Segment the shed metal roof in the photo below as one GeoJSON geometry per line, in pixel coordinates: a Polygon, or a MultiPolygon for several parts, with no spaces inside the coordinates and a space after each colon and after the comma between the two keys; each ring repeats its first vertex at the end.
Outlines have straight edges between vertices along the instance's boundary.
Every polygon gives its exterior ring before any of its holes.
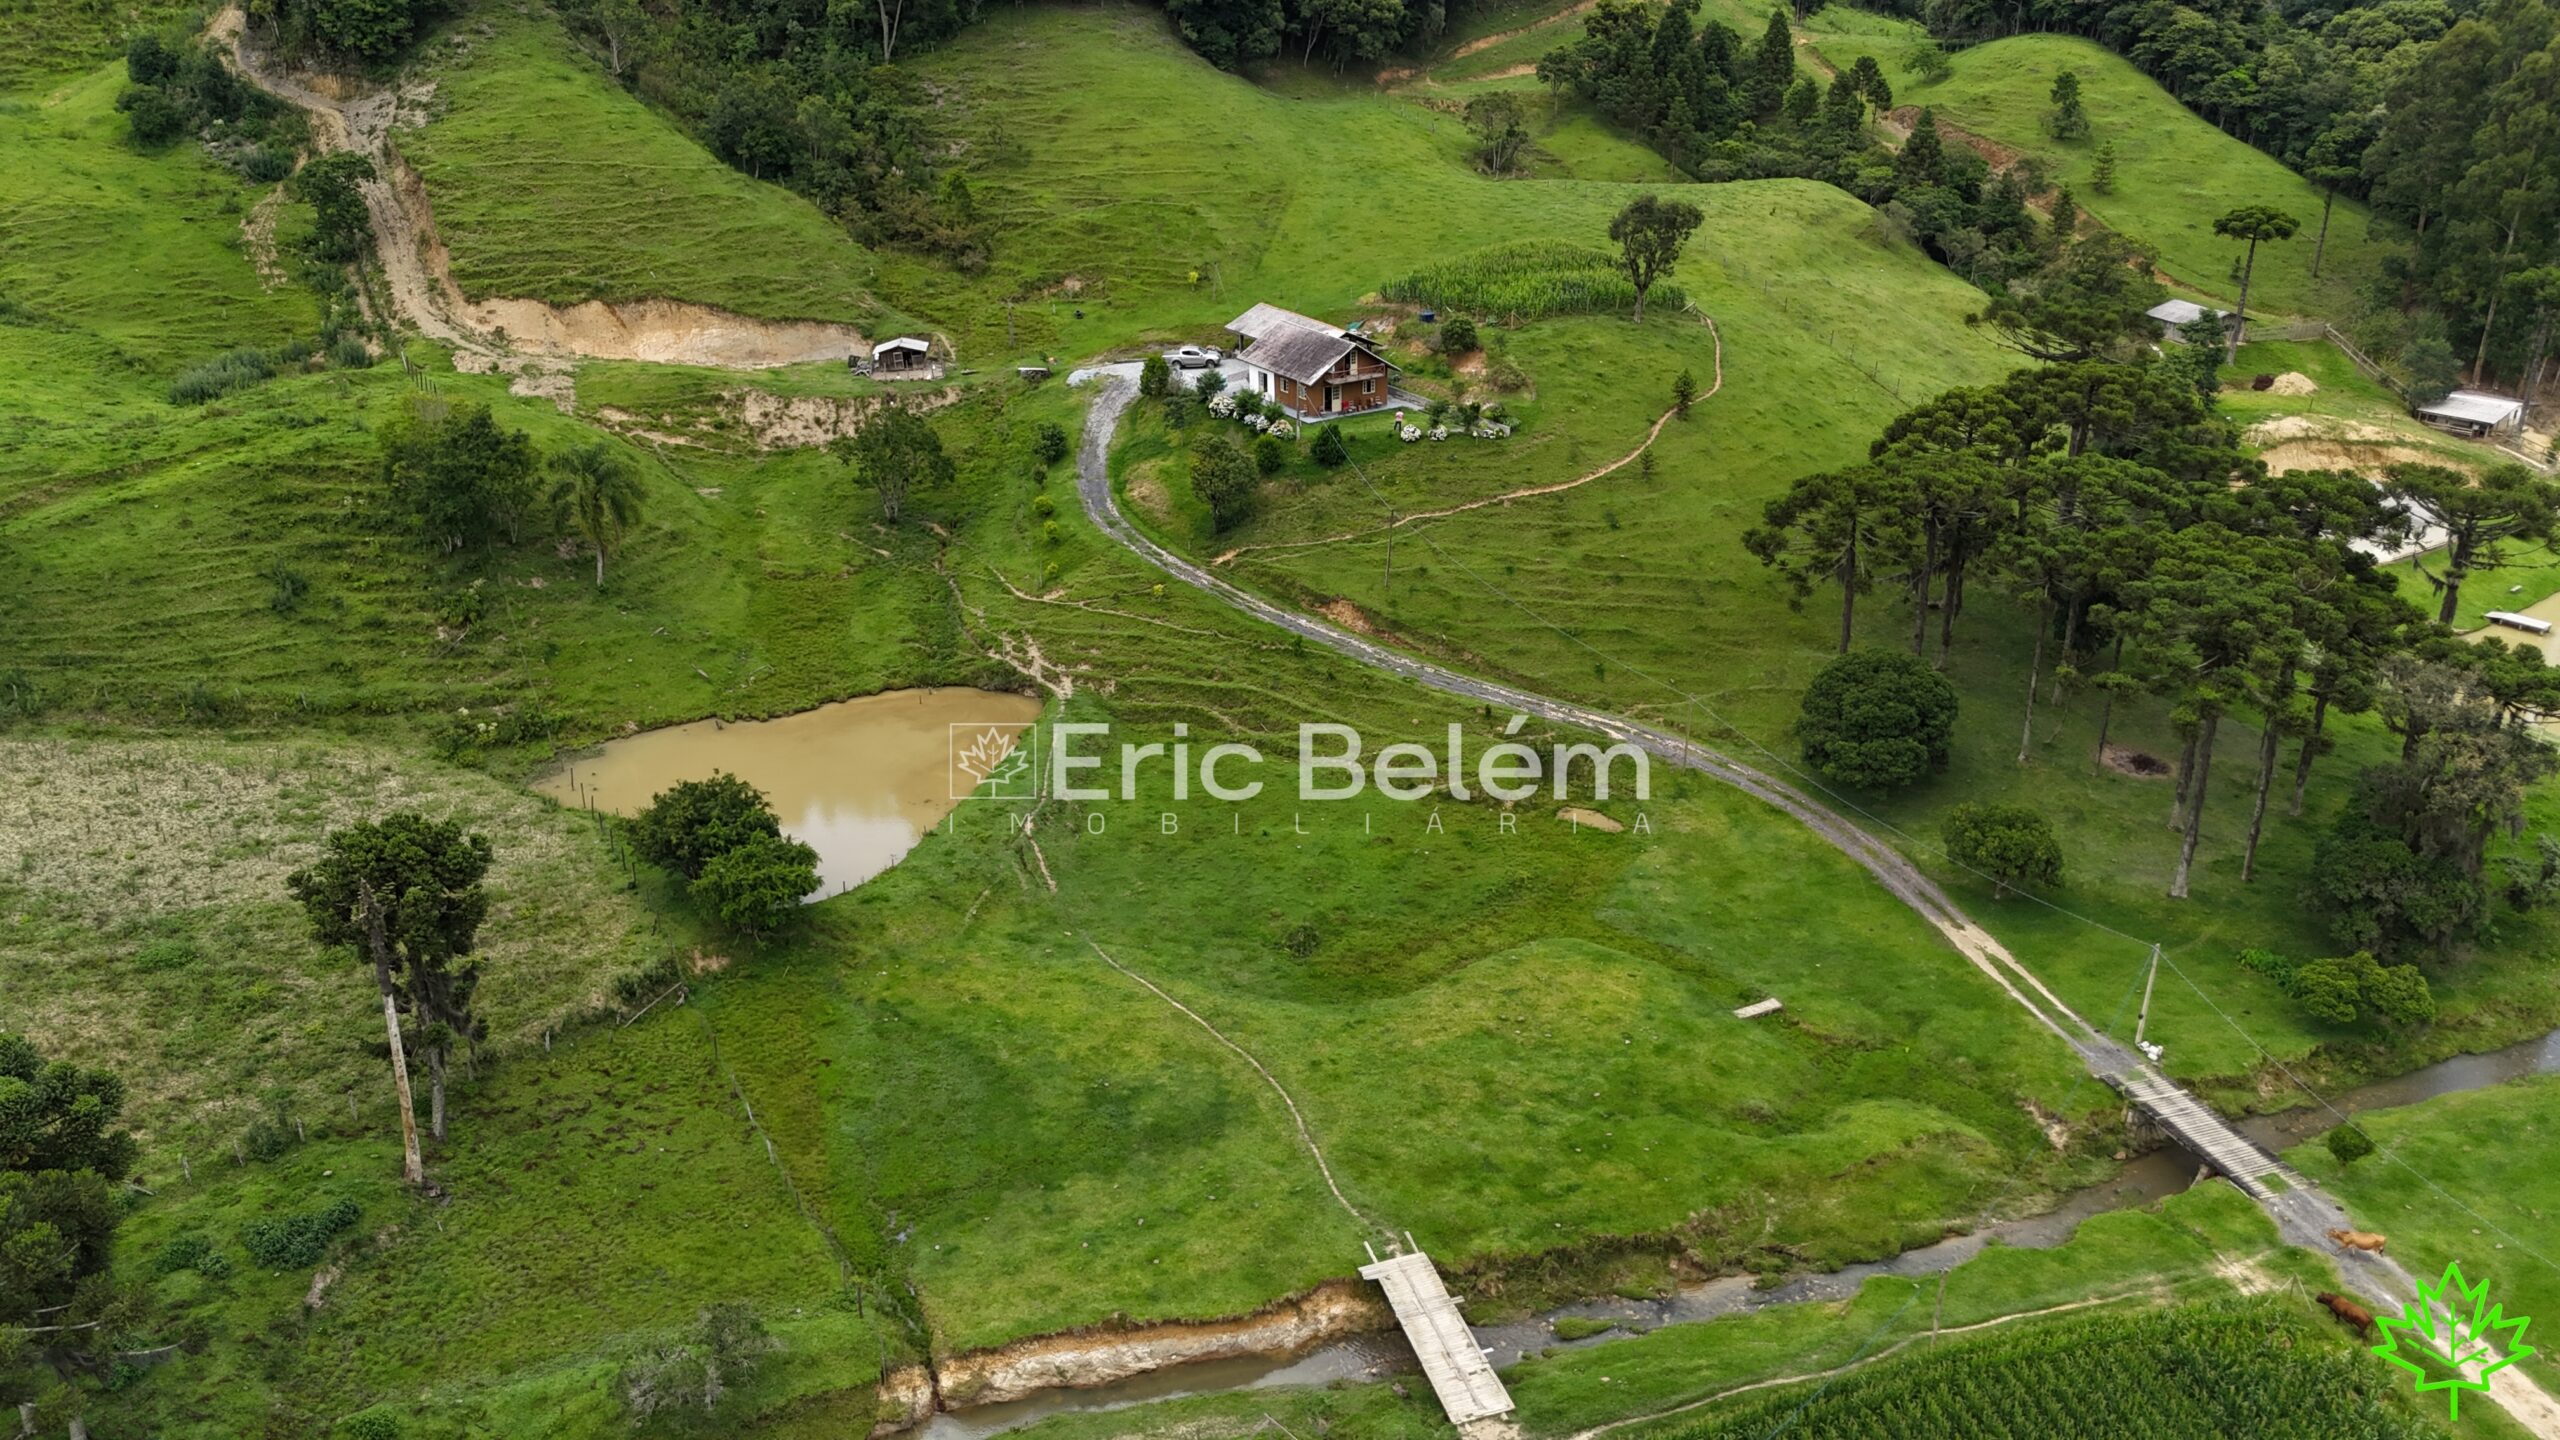
{"type": "Polygon", "coordinates": [[[2420,416],[2454,420],[2467,423],[2499,427],[2520,418],[2524,407],[2521,401],[2480,392],[2456,390],[2438,402],[2418,408],[2420,416]]]}
{"type": "Polygon", "coordinates": [[[1227,329],[1250,340],[1258,340],[1283,325],[1322,332],[1335,331],[1332,327],[1310,317],[1267,303],[1257,303],[1229,324],[1227,329]]]}
{"type": "Polygon", "coordinates": [[[2225,313],[2187,300],[2171,299],[2146,311],[2147,315],[2172,328],[2177,328],[2207,316],[2222,317],[2225,313]]]}
{"type": "Polygon", "coordinates": [[[884,352],[909,350],[921,353],[928,352],[930,348],[930,342],[926,338],[917,336],[901,336],[876,344],[872,352],[875,356],[884,352]]]}

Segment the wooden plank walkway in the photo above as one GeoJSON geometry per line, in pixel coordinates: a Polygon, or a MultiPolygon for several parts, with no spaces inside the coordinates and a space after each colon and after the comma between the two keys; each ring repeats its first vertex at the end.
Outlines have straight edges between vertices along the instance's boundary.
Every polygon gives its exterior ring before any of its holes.
{"type": "Polygon", "coordinates": [[[2277,1192],[2265,1182],[2279,1176],[2288,1187],[2302,1183],[2266,1152],[2227,1125],[2217,1113],[2146,1064],[2130,1071],[2108,1076],[2131,1101],[2145,1111],[2185,1147],[2217,1169],[2255,1199],[2268,1202],[2277,1192]]]}
{"type": "Polygon", "coordinates": [[[1358,1273],[1381,1286],[1450,1421],[1459,1426],[1512,1411],[1514,1405],[1428,1256],[1417,1250],[1363,1266],[1358,1273]]]}

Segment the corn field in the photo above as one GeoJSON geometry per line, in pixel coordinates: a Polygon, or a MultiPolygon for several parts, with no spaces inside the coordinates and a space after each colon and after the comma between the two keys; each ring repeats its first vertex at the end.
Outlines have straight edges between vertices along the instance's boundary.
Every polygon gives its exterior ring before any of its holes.
{"type": "MultiPolygon", "coordinates": [[[[1636,293],[1613,255],[1600,249],[1550,241],[1525,241],[1504,244],[1462,255],[1389,282],[1379,293],[1388,301],[1426,306],[1515,325],[1529,319],[1566,314],[1632,313],[1636,293]]],[[[1687,298],[1676,284],[1658,280],[1649,294],[1649,303],[1668,312],[1680,309],[1687,298]]]]}
{"type": "Polygon", "coordinates": [[[1914,1351],[1840,1378],[1818,1393],[1809,1385],[1761,1395],[1708,1420],[1657,1432],[1667,1440],[1757,1440],[1782,1430],[1789,1440],[2117,1440],[2127,1437],[2301,1437],[2320,1440],[2434,1440],[2445,1433],[2398,1398],[2397,1372],[2334,1339],[2300,1296],[2075,1318],[1914,1351]]]}

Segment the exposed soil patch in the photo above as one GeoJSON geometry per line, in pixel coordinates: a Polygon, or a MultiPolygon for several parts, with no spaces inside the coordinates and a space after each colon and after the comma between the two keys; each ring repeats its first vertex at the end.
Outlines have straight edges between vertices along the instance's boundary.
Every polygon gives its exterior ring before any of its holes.
{"type": "Polygon", "coordinates": [[[2146,779],[2163,779],[2173,774],[2173,767],[2166,761],[2156,756],[2110,743],[2104,749],[2102,759],[2108,767],[2126,775],[2146,779]]]}
{"type": "Polygon", "coordinates": [[[1357,605],[1345,598],[1338,598],[1315,607],[1317,612],[1342,627],[1364,636],[1375,637],[1381,632],[1357,605]]]}
{"type": "Polygon", "coordinates": [[[914,1367],[893,1372],[879,1385],[884,1417],[875,1433],[907,1428],[937,1409],[948,1410],[1014,1401],[1050,1388],[1090,1388],[1170,1366],[1215,1359],[1292,1355],[1342,1337],[1386,1329],[1393,1323],[1391,1311],[1364,1284],[1337,1279],[1239,1318],[1202,1322],[1114,1323],[1023,1340],[1005,1346],[939,1359],[930,1378],[914,1367]]]}
{"type": "Polygon", "coordinates": [[[208,39],[231,46],[234,66],[251,84],[307,112],[316,149],[362,153],[374,162],[378,177],[362,185],[384,280],[400,318],[422,333],[461,350],[698,364],[731,368],[758,368],[846,357],[865,341],[851,326],[812,321],[752,319],[705,306],[671,300],[593,301],[565,307],[527,298],[467,299],[457,286],[422,182],[390,142],[393,130],[424,123],[432,82],[375,90],[342,77],[289,70],[257,46],[237,5],[222,10],[207,28],[208,39]]]}
{"type": "Polygon", "coordinates": [[[758,450],[775,450],[817,447],[851,435],[893,398],[910,410],[923,412],[941,408],[962,398],[957,385],[861,397],[782,396],[750,387],[723,394],[723,409],[743,425],[758,450]]]}
{"type": "Polygon", "coordinates": [[[2299,372],[2286,372],[2277,376],[2268,389],[2270,393],[2287,396],[2301,396],[2317,393],[2319,386],[2307,376],[2299,372]]]}
{"type": "Polygon", "coordinates": [[[2299,415],[2268,420],[2250,428],[2242,438],[2275,475],[2303,469],[2334,469],[2376,477],[2388,465],[2413,462],[2476,472],[2478,465],[2425,447],[2410,433],[2377,424],[2299,415]]]}
{"type": "Polygon", "coordinates": [[[283,288],[290,281],[280,261],[275,235],[278,214],[285,198],[285,186],[280,182],[266,195],[253,205],[241,223],[244,247],[263,288],[271,290],[283,288]]]}
{"type": "Polygon", "coordinates": [[[1558,811],[1558,817],[1574,825],[1599,830],[1605,833],[1621,833],[1625,828],[1623,824],[1601,813],[1578,807],[1565,807],[1558,811]]]}
{"type": "MultiPolygon", "coordinates": [[[[1995,174],[2006,170],[2023,158],[2024,152],[2016,148],[1977,134],[1937,117],[1936,127],[1942,139],[1961,143],[1981,157],[1995,174]]],[[[1908,137],[1923,107],[1903,104],[1879,118],[1879,124],[1889,137],[1897,150],[1908,137]]]]}

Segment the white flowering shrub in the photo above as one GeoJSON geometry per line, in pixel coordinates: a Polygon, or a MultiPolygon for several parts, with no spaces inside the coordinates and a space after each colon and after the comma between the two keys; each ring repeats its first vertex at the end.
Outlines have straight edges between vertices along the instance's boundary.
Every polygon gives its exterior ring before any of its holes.
{"type": "Polygon", "coordinates": [[[1211,398],[1206,405],[1211,414],[1220,418],[1233,418],[1237,411],[1237,397],[1232,393],[1222,391],[1211,398]]]}
{"type": "Polygon", "coordinates": [[[1441,441],[1446,439],[1449,433],[1446,426],[1433,426],[1428,433],[1428,438],[1433,441],[1441,441]]]}
{"type": "Polygon", "coordinates": [[[1285,439],[1293,438],[1296,433],[1296,428],[1291,422],[1284,420],[1271,422],[1268,433],[1275,437],[1285,439]]]}
{"type": "Polygon", "coordinates": [[[1247,417],[1245,423],[1257,432],[1266,431],[1272,423],[1269,418],[1258,413],[1247,417]]]}

